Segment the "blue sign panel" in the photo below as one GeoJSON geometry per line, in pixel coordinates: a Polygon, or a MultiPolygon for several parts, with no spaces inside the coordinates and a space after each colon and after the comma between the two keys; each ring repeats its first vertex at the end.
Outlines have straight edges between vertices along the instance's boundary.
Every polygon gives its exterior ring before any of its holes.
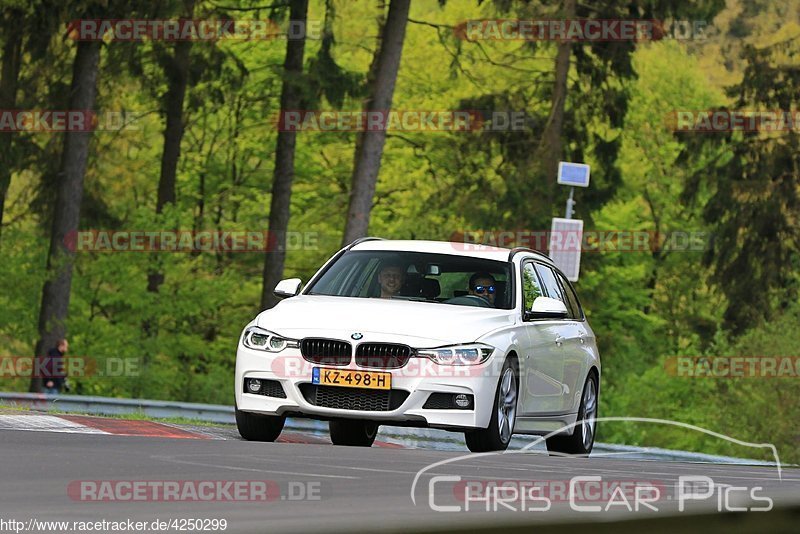
{"type": "Polygon", "coordinates": [[[583,187],[588,187],[590,179],[590,166],[585,164],[565,162],[559,162],[558,177],[557,184],[583,187]]]}

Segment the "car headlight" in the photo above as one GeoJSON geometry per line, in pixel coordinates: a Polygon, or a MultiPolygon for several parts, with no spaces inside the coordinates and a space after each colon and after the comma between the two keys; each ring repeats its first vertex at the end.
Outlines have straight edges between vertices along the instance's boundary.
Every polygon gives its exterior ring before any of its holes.
{"type": "Polygon", "coordinates": [[[242,342],[245,346],[251,349],[269,352],[279,352],[288,347],[298,347],[299,343],[295,340],[284,338],[274,333],[256,326],[251,326],[246,328],[243,335],[242,342]]]}
{"type": "Polygon", "coordinates": [[[488,345],[477,343],[472,344],[458,345],[426,349],[417,349],[417,356],[429,358],[436,363],[442,365],[476,365],[485,362],[491,355],[495,349],[488,345]]]}

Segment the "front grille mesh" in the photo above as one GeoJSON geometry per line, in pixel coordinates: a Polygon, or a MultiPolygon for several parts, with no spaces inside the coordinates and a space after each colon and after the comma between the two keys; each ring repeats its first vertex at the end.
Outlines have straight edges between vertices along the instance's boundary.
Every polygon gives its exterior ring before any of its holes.
{"type": "Polygon", "coordinates": [[[352,347],[350,343],[345,341],[317,338],[306,338],[301,341],[301,355],[308,361],[312,363],[326,365],[348,365],[351,360],[352,347]]]}
{"type": "Polygon", "coordinates": [[[446,393],[431,393],[423,406],[423,409],[450,409],[454,408],[452,400],[453,395],[446,393]]]}
{"type": "Polygon", "coordinates": [[[316,385],[307,383],[299,386],[300,390],[307,402],[316,406],[346,410],[375,411],[389,411],[397,409],[409,395],[409,391],[399,390],[374,390],[355,388],[316,385]]]}
{"type": "Polygon", "coordinates": [[[412,353],[412,349],[406,345],[386,343],[362,343],[356,347],[356,364],[362,367],[389,368],[397,368],[402,367],[406,364],[412,353]]]}

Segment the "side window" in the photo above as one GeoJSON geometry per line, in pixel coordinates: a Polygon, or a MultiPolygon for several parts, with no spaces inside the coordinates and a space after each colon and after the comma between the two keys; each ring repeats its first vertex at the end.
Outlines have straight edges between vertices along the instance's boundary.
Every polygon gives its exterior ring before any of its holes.
{"type": "Polygon", "coordinates": [[[567,306],[571,313],[572,318],[579,321],[583,320],[583,312],[574,289],[566,278],[561,273],[557,273],[559,281],[561,282],[562,289],[567,299],[567,306]]]}
{"type": "Polygon", "coordinates": [[[536,269],[542,281],[547,296],[554,299],[560,300],[566,304],[565,300],[561,292],[561,290],[555,274],[552,269],[543,265],[537,264],[536,269]]]}
{"type": "Polygon", "coordinates": [[[532,304],[535,298],[542,295],[542,293],[536,273],[534,269],[533,263],[529,262],[523,265],[522,272],[522,286],[524,310],[530,310],[532,304]]]}

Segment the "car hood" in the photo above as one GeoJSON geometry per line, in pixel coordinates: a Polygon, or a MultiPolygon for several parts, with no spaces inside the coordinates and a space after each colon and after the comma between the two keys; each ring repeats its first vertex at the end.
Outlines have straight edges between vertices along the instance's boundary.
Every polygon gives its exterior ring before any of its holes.
{"type": "Polygon", "coordinates": [[[287,337],[297,339],[308,337],[326,337],[338,339],[350,339],[352,334],[357,332],[363,335],[363,341],[380,341],[404,343],[412,346],[421,347],[476,341],[485,334],[515,323],[514,310],[509,310],[398,300],[323,296],[319,295],[301,295],[283,300],[275,307],[260,313],[255,322],[258,326],[287,337]]]}

